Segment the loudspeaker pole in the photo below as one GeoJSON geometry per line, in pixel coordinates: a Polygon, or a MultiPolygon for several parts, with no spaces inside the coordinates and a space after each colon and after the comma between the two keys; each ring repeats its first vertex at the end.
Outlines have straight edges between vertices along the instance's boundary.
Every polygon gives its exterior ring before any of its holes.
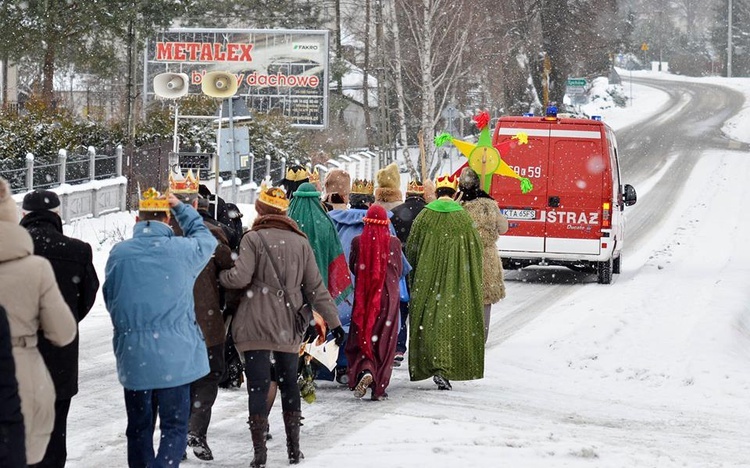
{"type": "MultiPolygon", "coordinates": [[[[218,219],[218,201],[220,185],[219,179],[220,169],[220,160],[219,162],[221,151],[221,137],[217,138],[217,143],[216,154],[214,159],[215,173],[215,191],[214,189],[215,204],[214,209],[215,207],[214,219],[218,219]]],[[[219,115],[218,124],[217,135],[221,135],[222,120],[223,110],[223,99],[219,106],[219,115]]]]}
{"type": "MultiPolygon", "coordinates": [[[[176,99],[174,102],[174,118],[173,141],[173,154],[174,152],[177,156],[179,152],[178,122],[179,112],[179,105],[176,99]]],[[[177,161],[179,165],[179,155],[177,161]]]]}
{"type": "Polygon", "coordinates": [[[232,189],[232,202],[237,204],[237,188],[235,183],[236,173],[236,163],[235,142],[234,127],[233,104],[233,97],[228,97],[228,114],[229,118],[230,140],[231,169],[232,189]]]}

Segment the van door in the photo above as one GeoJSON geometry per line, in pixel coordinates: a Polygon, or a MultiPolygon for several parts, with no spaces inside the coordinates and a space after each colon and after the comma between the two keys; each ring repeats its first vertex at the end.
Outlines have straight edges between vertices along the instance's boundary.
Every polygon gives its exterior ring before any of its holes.
{"type": "Polygon", "coordinates": [[[598,255],[600,251],[602,194],[604,179],[610,172],[609,152],[602,131],[602,124],[592,125],[587,122],[578,123],[568,122],[551,125],[550,136],[549,169],[548,186],[546,196],[546,236],[545,252],[554,253],[591,254],[598,255]]]}
{"type": "Polygon", "coordinates": [[[492,142],[496,146],[508,141],[519,132],[528,134],[528,144],[515,146],[501,153],[501,158],[521,176],[529,178],[533,185],[533,190],[526,194],[522,193],[518,180],[498,175],[493,176],[490,194],[496,201],[509,222],[509,230],[505,235],[501,236],[498,245],[502,251],[533,252],[545,252],[545,214],[548,186],[548,158],[550,139],[550,124],[537,119],[504,117],[498,122],[492,142]]]}

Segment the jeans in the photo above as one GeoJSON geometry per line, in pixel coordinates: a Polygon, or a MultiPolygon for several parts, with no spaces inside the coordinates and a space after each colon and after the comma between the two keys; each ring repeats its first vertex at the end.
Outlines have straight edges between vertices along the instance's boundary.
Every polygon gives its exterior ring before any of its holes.
{"type": "Polygon", "coordinates": [[[191,411],[189,423],[189,432],[202,437],[206,436],[212,413],[212,407],[216,399],[220,380],[225,370],[224,343],[207,348],[210,370],[207,375],[191,384],[191,411]]]}
{"type": "Polygon", "coordinates": [[[178,468],[187,444],[187,433],[190,410],[190,384],[185,384],[177,387],[149,390],[124,390],[128,422],[126,431],[128,455],[128,464],[130,468],[178,468]],[[159,415],[161,436],[158,451],[155,458],[153,444],[154,420],[157,410],[159,415]]]}
{"type": "Polygon", "coordinates": [[[401,353],[405,353],[407,349],[407,343],[408,333],[407,328],[409,307],[409,303],[401,301],[399,305],[400,309],[400,328],[397,340],[396,351],[401,353]]]}
{"type": "Polygon", "coordinates": [[[282,408],[284,412],[301,411],[300,392],[297,382],[297,373],[299,358],[297,353],[274,352],[267,350],[244,351],[245,361],[245,371],[247,383],[249,414],[266,416],[268,412],[267,402],[266,398],[268,394],[271,380],[271,361],[273,358],[273,365],[277,381],[282,397],[282,408]]]}

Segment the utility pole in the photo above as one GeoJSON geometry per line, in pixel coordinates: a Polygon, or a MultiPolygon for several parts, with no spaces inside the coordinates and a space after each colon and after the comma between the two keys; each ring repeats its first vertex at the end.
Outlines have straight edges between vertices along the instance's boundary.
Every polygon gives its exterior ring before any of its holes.
{"type": "Polygon", "coordinates": [[[131,6],[132,10],[130,16],[128,26],[128,35],[127,56],[128,62],[127,85],[127,120],[126,124],[127,142],[127,172],[126,205],[127,209],[131,209],[132,171],[132,167],[134,163],[134,143],[136,130],[135,103],[135,76],[137,69],[137,35],[136,26],[138,10],[138,1],[134,0],[131,6]]]}
{"type": "Polygon", "coordinates": [[[727,38],[728,42],[727,47],[727,77],[732,77],[732,50],[733,46],[732,41],[732,24],[733,20],[732,15],[732,0],[728,0],[728,34],[727,38]]]}

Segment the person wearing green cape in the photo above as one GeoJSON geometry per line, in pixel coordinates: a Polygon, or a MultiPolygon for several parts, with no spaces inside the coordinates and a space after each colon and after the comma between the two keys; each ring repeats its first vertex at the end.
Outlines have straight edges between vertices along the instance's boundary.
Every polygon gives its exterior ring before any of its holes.
{"type": "Polygon", "coordinates": [[[452,390],[450,380],[471,380],[484,378],[484,329],[482,283],[482,243],[469,215],[451,196],[457,187],[457,177],[444,177],[437,180],[437,200],[427,204],[414,221],[406,246],[406,256],[413,269],[411,280],[409,315],[410,348],[408,361],[411,381],[418,381],[432,377],[440,390],[452,390]]]}
{"type": "MultiPolygon", "coordinates": [[[[342,315],[340,306],[354,291],[346,257],[334,224],[324,207],[320,198],[321,194],[312,183],[302,183],[294,193],[287,213],[307,236],[313,250],[314,255],[324,283],[335,303],[339,308],[339,317],[344,327],[348,328],[350,320],[350,315],[342,315]]],[[[314,365],[312,370],[315,379],[334,380],[335,374],[321,365],[314,365]]],[[[337,368],[345,369],[347,365],[346,356],[342,345],[337,360],[337,368]]]]}
{"type": "Polygon", "coordinates": [[[306,182],[299,186],[291,200],[287,214],[297,223],[301,231],[306,234],[311,245],[324,283],[336,305],[344,301],[353,291],[352,283],[345,255],[334,224],[326,212],[320,200],[320,194],[312,183],[306,182]]]}

